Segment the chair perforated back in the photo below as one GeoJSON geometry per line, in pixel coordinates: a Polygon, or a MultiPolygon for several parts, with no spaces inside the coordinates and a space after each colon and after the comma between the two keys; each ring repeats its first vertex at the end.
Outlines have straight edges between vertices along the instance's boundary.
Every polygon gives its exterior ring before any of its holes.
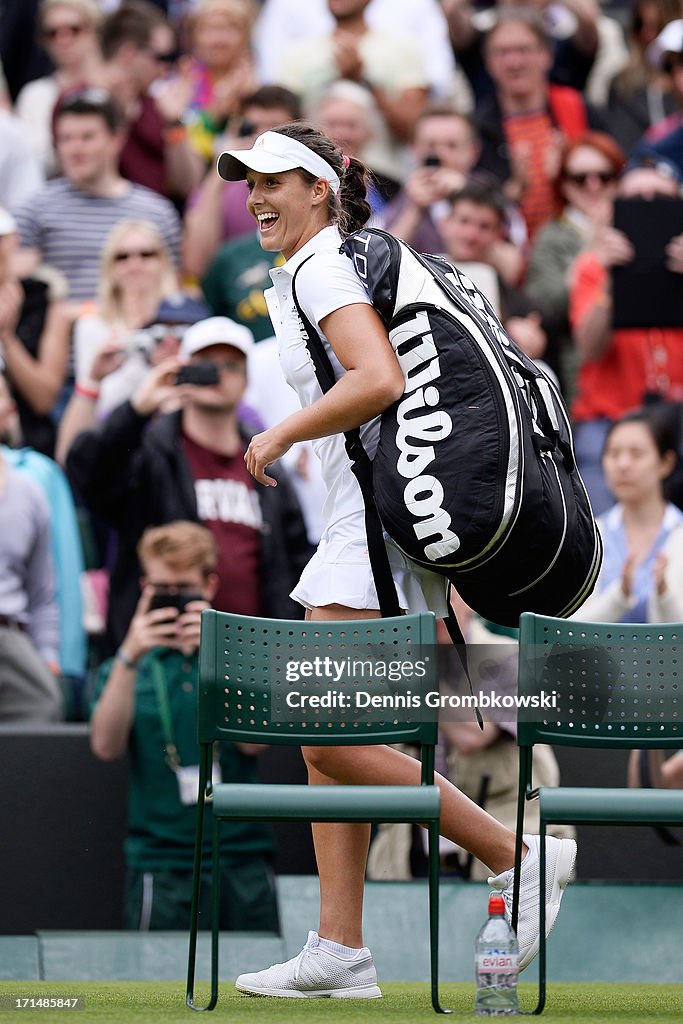
{"type": "Polygon", "coordinates": [[[683,791],[650,790],[622,787],[532,787],[532,745],[541,742],[584,747],[619,748],[677,748],[683,745],[683,724],[681,720],[681,671],[683,663],[683,623],[653,624],[593,623],[553,618],[527,613],[520,619],[519,697],[538,704],[518,711],[519,777],[512,922],[516,928],[518,916],[525,800],[538,799],[540,843],[539,956],[538,1002],[532,1013],[541,1014],[546,1001],[546,881],[545,838],[548,825],[563,823],[590,825],[620,824],[630,826],[683,823],[683,791]]]}
{"type": "Polygon", "coordinates": [[[199,674],[199,742],[205,744],[219,739],[277,744],[343,745],[400,742],[433,745],[437,740],[437,721],[405,721],[395,707],[378,721],[378,709],[357,707],[355,693],[377,687],[378,696],[392,692],[398,695],[410,688],[409,672],[396,670],[401,677],[382,685],[382,679],[368,686],[369,675],[377,676],[377,665],[422,663],[425,673],[415,678],[415,688],[437,690],[436,637],[434,616],[430,612],[379,619],[328,622],[266,619],[207,610],[202,615],[199,674]],[[287,703],[294,690],[300,695],[295,700],[339,694],[348,696],[348,707],[306,707],[305,713],[287,703]],[[331,659],[346,669],[341,680],[327,686],[323,673],[315,670],[315,659],[331,659]],[[310,675],[300,674],[302,660],[314,666],[310,675]]]}
{"type": "Polygon", "coordinates": [[[683,747],[683,624],[608,624],[563,620],[526,613],[520,619],[519,695],[523,697],[542,699],[554,694],[555,707],[519,709],[518,741],[521,746],[545,743],[592,747],[683,747]]]}

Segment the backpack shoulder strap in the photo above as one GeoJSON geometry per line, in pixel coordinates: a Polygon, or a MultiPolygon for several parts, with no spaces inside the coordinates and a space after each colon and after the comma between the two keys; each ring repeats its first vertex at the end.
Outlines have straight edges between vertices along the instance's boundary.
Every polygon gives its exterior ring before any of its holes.
{"type": "MultiPolygon", "coordinates": [[[[399,615],[401,611],[385,544],[382,525],[375,503],[372,479],[372,463],[363,445],[358,427],[344,433],[346,450],[362,493],[365,509],[365,523],[370,561],[382,615],[386,617],[399,615]]],[[[296,278],[305,261],[297,268],[292,283],[292,294],[294,303],[305,332],[307,346],[321,390],[325,394],[334,386],[336,380],[331,362],[317,331],[302,309],[296,293],[296,278]]]]}

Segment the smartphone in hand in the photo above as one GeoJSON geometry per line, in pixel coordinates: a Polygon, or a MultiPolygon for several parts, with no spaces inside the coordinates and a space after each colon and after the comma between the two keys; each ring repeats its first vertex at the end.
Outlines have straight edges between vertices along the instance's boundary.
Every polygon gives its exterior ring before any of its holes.
{"type": "Polygon", "coordinates": [[[196,386],[213,386],[219,383],[220,375],[218,367],[215,363],[208,361],[202,361],[183,366],[177,373],[175,385],[188,384],[192,384],[196,386]]]}
{"type": "Polygon", "coordinates": [[[175,608],[180,615],[185,611],[186,605],[191,602],[199,600],[203,600],[203,596],[197,593],[179,592],[172,590],[168,590],[161,588],[157,588],[150,602],[148,611],[164,608],[175,608]]]}

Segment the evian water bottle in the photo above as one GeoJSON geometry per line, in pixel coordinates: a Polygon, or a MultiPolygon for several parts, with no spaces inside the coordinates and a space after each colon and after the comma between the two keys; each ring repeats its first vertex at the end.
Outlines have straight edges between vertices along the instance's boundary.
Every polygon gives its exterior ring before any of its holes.
{"type": "Polygon", "coordinates": [[[475,944],[475,975],[477,988],[475,1006],[475,1014],[483,1016],[511,1015],[518,1013],[517,985],[519,970],[519,952],[517,939],[505,917],[505,903],[502,896],[490,895],[488,907],[489,917],[478,934],[475,944]]]}

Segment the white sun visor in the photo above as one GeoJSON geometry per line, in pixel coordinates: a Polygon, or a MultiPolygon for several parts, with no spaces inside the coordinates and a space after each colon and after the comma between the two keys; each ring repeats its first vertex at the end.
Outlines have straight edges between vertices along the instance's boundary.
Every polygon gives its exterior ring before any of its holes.
{"type": "Polygon", "coordinates": [[[330,164],[302,143],[275,131],[267,131],[259,136],[251,149],[226,151],[219,156],[217,163],[217,169],[220,176],[229,181],[241,180],[245,178],[248,169],[267,174],[275,174],[298,168],[304,169],[317,177],[326,179],[335,195],[341,186],[339,177],[330,164]]]}

